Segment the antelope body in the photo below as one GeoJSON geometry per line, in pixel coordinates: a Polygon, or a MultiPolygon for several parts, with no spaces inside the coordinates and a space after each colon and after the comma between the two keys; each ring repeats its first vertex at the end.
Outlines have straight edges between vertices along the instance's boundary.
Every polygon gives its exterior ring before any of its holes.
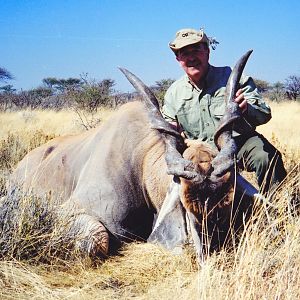
{"type": "Polygon", "coordinates": [[[11,191],[17,185],[26,191],[31,191],[40,195],[51,192],[51,196],[59,199],[64,210],[74,206],[76,211],[74,224],[82,226],[85,240],[84,249],[93,255],[106,255],[110,253],[112,241],[146,240],[159,243],[170,249],[186,243],[191,235],[199,258],[208,239],[212,250],[223,245],[229,232],[232,228],[236,229],[242,224],[243,214],[247,213],[252,204],[253,195],[257,192],[254,188],[234,172],[234,157],[235,146],[231,135],[232,125],[237,118],[241,117],[238,108],[234,106],[233,99],[242,70],[250,53],[249,51],[237,64],[227,85],[228,111],[215,136],[215,142],[219,151],[214,150],[204,143],[194,143],[188,147],[183,143],[183,139],[162,117],[158,108],[157,100],[148,88],[134,75],[124,69],[120,69],[143,97],[143,102],[132,102],[124,105],[104,124],[92,130],[76,136],[58,137],[28,153],[18,165],[10,180],[11,191]]]}

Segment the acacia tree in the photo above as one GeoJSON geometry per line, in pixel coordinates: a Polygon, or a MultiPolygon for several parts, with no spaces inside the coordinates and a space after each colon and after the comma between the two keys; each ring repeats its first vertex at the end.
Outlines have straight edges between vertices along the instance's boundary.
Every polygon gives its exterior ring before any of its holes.
{"type": "Polygon", "coordinates": [[[2,67],[0,67],[0,81],[12,80],[13,78],[12,74],[4,68],[2,67]]]}
{"type": "MultiPolygon", "coordinates": [[[[16,91],[11,84],[7,84],[3,86],[0,86],[0,109],[5,111],[7,109],[11,107],[12,103],[12,98],[15,97],[14,91],[15,92],[16,91]]],[[[0,67],[0,82],[4,82],[5,84],[8,80],[12,80],[13,78],[12,74],[9,71],[2,67],[0,67]]]]}
{"type": "Polygon", "coordinates": [[[45,86],[59,93],[62,93],[69,89],[73,89],[78,87],[81,86],[82,82],[82,80],[77,78],[57,79],[59,78],[51,77],[47,77],[49,78],[44,78],[42,81],[45,86]]]}
{"type": "Polygon", "coordinates": [[[7,109],[11,109],[13,105],[14,101],[17,97],[17,96],[15,93],[16,89],[14,89],[12,85],[8,84],[0,87],[0,110],[6,111],[7,109]]]}
{"type": "Polygon", "coordinates": [[[290,75],[285,81],[284,87],[287,95],[289,99],[296,100],[298,96],[299,98],[300,92],[300,77],[295,75],[290,75]]]}
{"type": "Polygon", "coordinates": [[[74,88],[67,91],[68,98],[70,98],[70,102],[71,106],[79,117],[81,125],[87,130],[91,128],[95,127],[99,124],[101,120],[97,115],[97,111],[100,106],[105,107],[114,107],[114,99],[113,95],[114,91],[113,86],[115,85],[115,81],[111,79],[104,79],[101,81],[97,81],[92,79],[88,79],[86,75],[85,77],[82,77],[82,82],[83,82],[79,88],[74,88]]]}
{"type": "Polygon", "coordinates": [[[162,79],[155,82],[155,85],[154,85],[150,87],[152,91],[153,91],[159,102],[160,106],[164,105],[163,104],[164,96],[167,90],[175,80],[173,79],[167,78],[169,79],[162,79]]]}

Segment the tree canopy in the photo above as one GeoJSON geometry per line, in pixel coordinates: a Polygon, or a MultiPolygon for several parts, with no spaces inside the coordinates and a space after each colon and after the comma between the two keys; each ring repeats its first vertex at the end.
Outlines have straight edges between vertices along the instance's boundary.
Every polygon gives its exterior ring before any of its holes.
{"type": "Polygon", "coordinates": [[[7,70],[5,69],[6,68],[0,67],[0,81],[3,81],[12,80],[13,78],[12,74],[7,70]]]}
{"type": "Polygon", "coordinates": [[[292,75],[285,80],[285,86],[284,86],[288,97],[293,100],[295,100],[299,97],[300,93],[300,76],[292,75]]]}

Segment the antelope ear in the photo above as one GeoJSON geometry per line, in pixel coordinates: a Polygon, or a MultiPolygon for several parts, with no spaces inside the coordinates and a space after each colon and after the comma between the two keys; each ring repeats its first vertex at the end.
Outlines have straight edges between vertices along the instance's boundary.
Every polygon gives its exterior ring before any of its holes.
{"type": "Polygon", "coordinates": [[[148,239],[148,242],[155,243],[159,244],[170,250],[171,250],[178,246],[182,246],[186,243],[188,238],[186,218],[186,213],[184,209],[180,200],[180,183],[173,181],[172,182],[169,187],[168,192],[165,199],[157,218],[155,225],[148,239]]]}

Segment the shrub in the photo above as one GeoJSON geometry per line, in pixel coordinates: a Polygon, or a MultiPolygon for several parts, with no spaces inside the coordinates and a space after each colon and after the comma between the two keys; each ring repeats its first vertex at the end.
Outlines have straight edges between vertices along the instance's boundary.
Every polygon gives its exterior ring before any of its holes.
{"type": "Polygon", "coordinates": [[[33,262],[51,263],[53,260],[58,261],[61,259],[65,260],[75,255],[74,248],[76,241],[76,232],[69,229],[71,215],[66,219],[61,218],[55,202],[53,202],[50,196],[44,197],[39,197],[29,194],[25,195],[17,188],[9,195],[3,197],[0,206],[0,259],[9,259],[13,258],[19,260],[27,260],[33,262]]]}

